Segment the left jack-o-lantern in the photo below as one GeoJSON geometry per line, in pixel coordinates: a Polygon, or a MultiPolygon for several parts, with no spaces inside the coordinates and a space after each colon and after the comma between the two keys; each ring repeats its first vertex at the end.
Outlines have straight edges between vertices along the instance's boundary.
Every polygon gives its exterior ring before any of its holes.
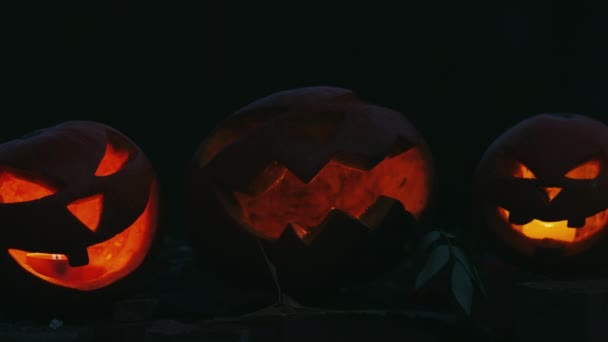
{"type": "Polygon", "coordinates": [[[69,121],[27,135],[0,145],[0,216],[4,227],[0,244],[21,268],[42,281],[65,288],[86,291],[101,289],[122,279],[137,269],[148,255],[157,232],[158,216],[158,192],[156,175],[147,157],[131,140],[117,130],[101,123],[86,121],[69,121]]]}

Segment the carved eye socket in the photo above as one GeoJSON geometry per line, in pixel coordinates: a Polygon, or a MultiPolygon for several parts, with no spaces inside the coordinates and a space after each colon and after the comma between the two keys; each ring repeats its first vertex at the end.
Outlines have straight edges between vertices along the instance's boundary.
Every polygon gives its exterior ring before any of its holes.
{"type": "Polygon", "coordinates": [[[107,144],[105,153],[95,173],[95,176],[107,176],[115,173],[119,171],[129,158],[130,154],[128,150],[119,150],[115,148],[112,144],[107,144]]]}
{"type": "Polygon", "coordinates": [[[512,176],[516,178],[531,179],[536,179],[536,177],[534,173],[526,166],[522,163],[517,161],[514,161],[514,165],[512,173],[512,176]]]}
{"type": "Polygon", "coordinates": [[[13,171],[11,171],[4,169],[0,169],[0,203],[4,204],[25,202],[37,200],[57,193],[57,189],[49,185],[36,180],[26,178],[13,171]]]}
{"type": "Polygon", "coordinates": [[[599,159],[592,159],[577,166],[565,174],[565,178],[578,179],[594,179],[599,175],[601,167],[599,159]]]}

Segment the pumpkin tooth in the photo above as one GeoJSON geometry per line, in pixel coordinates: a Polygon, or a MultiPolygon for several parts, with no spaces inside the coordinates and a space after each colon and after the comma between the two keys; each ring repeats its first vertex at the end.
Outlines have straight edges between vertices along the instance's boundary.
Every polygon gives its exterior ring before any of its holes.
{"type": "Polygon", "coordinates": [[[89,257],[88,252],[86,248],[78,248],[73,250],[72,250],[64,254],[67,256],[69,265],[73,267],[85,266],[89,264],[89,257]]]}
{"type": "Polygon", "coordinates": [[[513,224],[520,225],[524,225],[532,221],[532,217],[527,216],[520,214],[516,212],[510,212],[509,217],[509,222],[513,224]]]}
{"type": "Polygon", "coordinates": [[[567,223],[567,226],[570,228],[582,228],[584,225],[585,227],[586,219],[584,218],[576,218],[572,219],[569,219],[567,223]]]}

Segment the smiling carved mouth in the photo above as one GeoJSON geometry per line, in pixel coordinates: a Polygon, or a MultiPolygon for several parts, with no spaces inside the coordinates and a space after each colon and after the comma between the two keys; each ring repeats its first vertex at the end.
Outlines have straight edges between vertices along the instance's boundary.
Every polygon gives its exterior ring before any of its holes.
{"type": "Polygon", "coordinates": [[[574,242],[578,242],[590,237],[604,228],[608,219],[608,209],[586,218],[582,224],[576,224],[580,228],[571,228],[572,224],[569,220],[565,220],[550,222],[534,219],[524,224],[519,224],[511,223],[509,219],[510,215],[509,211],[499,206],[498,211],[501,218],[505,220],[515,230],[528,238],[540,240],[547,239],[570,243],[574,242]]]}
{"type": "Polygon", "coordinates": [[[107,240],[88,247],[87,252],[89,259],[88,264],[77,267],[70,266],[69,257],[63,254],[34,252],[15,249],[9,249],[8,252],[19,265],[35,276],[56,285],[86,291],[97,289],[108,285],[126,276],[141,264],[150,247],[152,238],[156,229],[157,202],[155,198],[156,184],[152,184],[147,206],[140,216],[128,227],[113,237],[107,240]]]}

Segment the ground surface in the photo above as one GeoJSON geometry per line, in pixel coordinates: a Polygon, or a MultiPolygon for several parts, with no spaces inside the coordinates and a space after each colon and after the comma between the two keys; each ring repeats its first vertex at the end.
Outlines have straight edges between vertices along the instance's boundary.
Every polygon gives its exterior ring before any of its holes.
{"type": "Polygon", "coordinates": [[[155,273],[138,294],[106,304],[112,309],[107,313],[90,319],[87,312],[69,318],[51,314],[33,319],[14,317],[5,312],[0,323],[0,341],[235,341],[384,341],[404,340],[413,341],[435,341],[452,340],[457,337],[473,340],[489,340],[486,333],[471,325],[454,311],[451,302],[439,300],[435,301],[414,295],[403,284],[406,278],[393,274],[374,282],[347,287],[330,298],[324,308],[273,307],[277,297],[274,291],[248,291],[232,288],[198,265],[189,245],[183,241],[167,238],[162,246],[160,262],[155,268],[155,273]]]}

